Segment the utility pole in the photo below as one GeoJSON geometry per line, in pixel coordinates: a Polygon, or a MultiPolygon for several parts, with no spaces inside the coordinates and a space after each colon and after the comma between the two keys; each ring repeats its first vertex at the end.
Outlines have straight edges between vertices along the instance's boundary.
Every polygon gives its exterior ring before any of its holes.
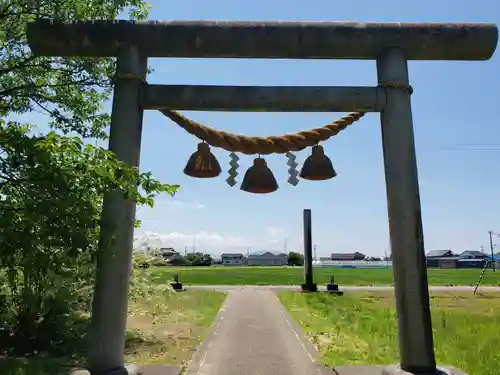
{"type": "Polygon", "coordinates": [[[285,235],[284,242],[284,250],[285,254],[289,253],[287,251],[287,238],[285,235]]]}
{"type": "Polygon", "coordinates": [[[317,261],[317,248],[315,244],[314,247],[314,261],[317,261]]]}
{"type": "Polygon", "coordinates": [[[492,238],[493,232],[491,231],[489,231],[490,248],[491,252],[491,260],[494,273],[496,270],[496,266],[494,256],[494,250],[492,238]]]}
{"type": "Polygon", "coordinates": [[[482,244],[480,247],[480,251],[483,253],[485,253],[484,247],[482,244]]]}

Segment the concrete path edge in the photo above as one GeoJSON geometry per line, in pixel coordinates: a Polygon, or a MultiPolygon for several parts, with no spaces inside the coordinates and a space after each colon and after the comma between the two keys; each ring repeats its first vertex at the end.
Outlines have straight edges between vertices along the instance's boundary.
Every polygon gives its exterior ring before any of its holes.
{"type": "Polygon", "coordinates": [[[228,298],[230,291],[227,291],[228,294],[217,314],[209,329],[207,334],[203,338],[201,342],[196,351],[188,362],[182,368],[180,372],[185,375],[196,375],[204,360],[204,358],[207,354],[207,351],[211,344],[212,339],[217,333],[219,329],[221,323],[224,318],[225,309],[227,308],[228,298]]]}

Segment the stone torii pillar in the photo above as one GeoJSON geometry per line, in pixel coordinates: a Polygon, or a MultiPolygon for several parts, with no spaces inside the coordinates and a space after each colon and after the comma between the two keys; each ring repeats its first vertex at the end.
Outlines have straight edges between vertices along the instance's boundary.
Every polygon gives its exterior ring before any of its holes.
{"type": "MultiPolygon", "coordinates": [[[[407,60],[488,60],[494,53],[499,38],[496,25],[484,23],[267,22],[174,21],[164,22],[97,21],[65,24],[42,20],[28,24],[28,41],[34,54],[42,56],[75,56],[118,57],[118,80],[115,87],[110,135],[110,149],[131,167],[139,164],[142,109],[263,111],[338,111],[381,112],[382,135],[390,232],[398,323],[401,369],[389,373],[436,374],[420,204],[410,99],[411,90],[407,67],[407,60]],[[143,83],[147,57],[318,59],[365,59],[377,61],[378,87],[245,87],[148,85],[143,83]]],[[[103,214],[104,225],[101,232],[101,253],[99,258],[92,321],[92,344],[89,357],[93,374],[116,374],[126,372],[123,359],[127,305],[135,211],[135,204],[110,191],[106,197],[103,214]]]]}

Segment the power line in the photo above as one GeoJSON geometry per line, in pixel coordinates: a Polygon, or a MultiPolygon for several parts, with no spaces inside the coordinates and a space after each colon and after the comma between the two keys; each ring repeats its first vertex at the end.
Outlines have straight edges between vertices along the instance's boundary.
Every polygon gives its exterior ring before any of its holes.
{"type": "MultiPolygon", "coordinates": [[[[452,146],[434,147],[436,148],[430,147],[419,147],[419,151],[434,152],[448,152],[446,151],[455,152],[453,151],[460,152],[500,152],[500,145],[493,144],[495,145],[486,145],[482,146],[480,145],[471,147],[469,146],[452,146]]],[[[347,147],[361,148],[365,148],[369,145],[361,144],[353,144],[345,146],[347,147]]]]}

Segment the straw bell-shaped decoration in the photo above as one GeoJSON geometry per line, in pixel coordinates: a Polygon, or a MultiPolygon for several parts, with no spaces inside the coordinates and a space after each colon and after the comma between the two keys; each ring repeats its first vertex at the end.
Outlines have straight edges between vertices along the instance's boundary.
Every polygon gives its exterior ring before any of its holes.
{"type": "Polygon", "coordinates": [[[333,167],[331,160],[325,155],[323,147],[319,145],[312,146],[312,154],[305,160],[304,164],[300,173],[300,177],[304,179],[311,180],[325,180],[329,179],[334,178],[337,174],[333,167]]]}
{"type": "Polygon", "coordinates": [[[211,152],[208,144],[203,142],[198,144],[198,150],[191,155],[184,169],[184,173],[189,176],[197,178],[213,178],[218,176],[221,172],[221,168],[219,163],[216,158],[211,152]]]}
{"type": "Polygon", "coordinates": [[[265,159],[259,157],[254,159],[253,165],[247,170],[243,179],[240,189],[247,192],[259,194],[263,194],[270,193],[276,191],[279,187],[275,178],[272,172],[267,165],[265,159]]]}

